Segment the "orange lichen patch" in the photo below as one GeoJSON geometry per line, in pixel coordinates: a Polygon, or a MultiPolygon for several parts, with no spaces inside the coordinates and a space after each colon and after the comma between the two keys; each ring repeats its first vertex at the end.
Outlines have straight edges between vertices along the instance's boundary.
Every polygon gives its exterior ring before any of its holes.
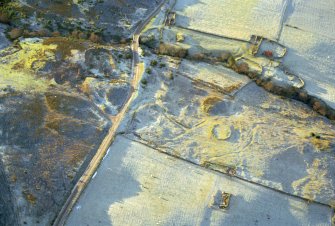
{"type": "Polygon", "coordinates": [[[208,113],[215,104],[223,100],[223,99],[217,96],[212,96],[205,98],[201,104],[202,110],[207,113],[208,113]]]}
{"type": "Polygon", "coordinates": [[[14,173],[10,178],[10,181],[14,183],[17,181],[17,177],[14,173]]]}
{"type": "Polygon", "coordinates": [[[33,205],[36,203],[37,199],[34,195],[28,192],[23,192],[24,196],[29,203],[33,205]]]}

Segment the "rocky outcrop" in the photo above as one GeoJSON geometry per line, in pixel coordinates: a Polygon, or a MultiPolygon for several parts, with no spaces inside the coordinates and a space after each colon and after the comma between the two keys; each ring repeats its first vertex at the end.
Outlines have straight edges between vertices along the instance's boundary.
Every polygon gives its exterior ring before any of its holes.
{"type": "Polygon", "coordinates": [[[317,112],[331,120],[335,120],[335,110],[318,97],[309,94],[304,88],[304,82],[301,78],[290,71],[282,62],[286,55],[287,49],[282,45],[274,41],[258,36],[252,36],[249,42],[203,33],[195,30],[176,27],[172,28],[153,28],[147,31],[142,38],[143,44],[153,49],[159,54],[175,57],[184,58],[196,61],[207,62],[213,64],[221,64],[231,69],[240,74],[246,75],[260,86],[268,91],[281,96],[293,99],[298,100],[308,105],[317,112]],[[183,31],[183,41],[177,40],[179,34],[183,31]],[[217,48],[213,49],[211,42],[216,43],[217,48]],[[160,43],[158,46],[151,43],[160,43]]]}
{"type": "Polygon", "coordinates": [[[186,57],[188,52],[187,49],[183,48],[183,47],[172,44],[166,43],[161,43],[159,46],[158,50],[158,54],[161,54],[170,56],[175,57],[184,58],[186,57]]]}

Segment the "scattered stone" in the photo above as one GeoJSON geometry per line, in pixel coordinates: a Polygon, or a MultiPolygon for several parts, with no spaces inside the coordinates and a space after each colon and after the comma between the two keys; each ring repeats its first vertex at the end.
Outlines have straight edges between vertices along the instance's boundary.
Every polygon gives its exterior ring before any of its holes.
{"type": "Polygon", "coordinates": [[[190,59],[197,61],[202,61],[206,58],[205,54],[201,53],[195,53],[197,54],[192,54],[194,55],[190,56],[190,59]]]}
{"type": "Polygon", "coordinates": [[[37,33],[39,37],[49,37],[50,36],[50,32],[49,31],[45,29],[40,29],[42,30],[38,30],[37,33]]]}
{"type": "Polygon", "coordinates": [[[308,96],[307,92],[302,90],[302,91],[299,92],[298,96],[299,100],[305,103],[307,103],[309,99],[309,94],[308,96]]]}
{"type": "Polygon", "coordinates": [[[172,44],[165,43],[161,43],[159,46],[158,53],[161,54],[175,57],[184,58],[187,56],[188,52],[188,50],[179,46],[172,44]]]}
{"type": "Polygon", "coordinates": [[[231,54],[227,52],[224,52],[220,54],[219,60],[223,62],[226,62],[231,55],[231,54]]]}
{"type": "Polygon", "coordinates": [[[10,21],[10,17],[5,13],[0,11],[0,23],[8,24],[10,21]]]}
{"type": "Polygon", "coordinates": [[[55,31],[51,33],[52,37],[57,37],[61,36],[60,32],[56,31],[55,31]]]}
{"type": "Polygon", "coordinates": [[[327,112],[327,109],[325,103],[323,103],[320,101],[315,101],[313,104],[313,109],[322,115],[325,116],[327,112]]]}
{"type": "Polygon", "coordinates": [[[91,33],[89,39],[91,41],[95,43],[99,43],[100,42],[100,38],[97,34],[93,33],[91,33]]]}
{"type": "Polygon", "coordinates": [[[239,64],[237,64],[236,68],[236,72],[242,74],[248,74],[249,70],[249,67],[247,63],[243,62],[239,64]]]}
{"type": "Polygon", "coordinates": [[[178,32],[176,35],[176,41],[179,42],[183,42],[185,39],[184,35],[182,33],[178,32]]]}
{"type": "Polygon", "coordinates": [[[14,40],[22,36],[23,34],[23,30],[18,28],[13,28],[8,34],[10,39],[14,40]]]}
{"type": "Polygon", "coordinates": [[[263,55],[269,58],[272,58],[273,56],[273,52],[269,50],[267,50],[263,52],[263,55]]]}

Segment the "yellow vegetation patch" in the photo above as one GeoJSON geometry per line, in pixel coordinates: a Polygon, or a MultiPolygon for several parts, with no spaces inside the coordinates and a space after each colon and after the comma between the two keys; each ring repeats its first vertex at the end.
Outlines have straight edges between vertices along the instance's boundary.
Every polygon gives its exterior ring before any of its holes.
{"type": "Polygon", "coordinates": [[[231,130],[229,126],[227,126],[220,124],[216,124],[218,125],[215,125],[212,131],[213,136],[217,139],[219,140],[223,140],[228,139],[231,135],[231,130]]]}
{"type": "Polygon", "coordinates": [[[325,135],[318,135],[320,134],[324,131],[328,131],[328,130],[326,126],[323,122],[319,122],[319,124],[318,125],[314,124],[314,125],[308,128],[303,128],[299,126],[299,127],[294,128],[294,132],[298,135],[300,139],[306,143],[308,143],[312,144],[314,148],[320,151],[325,151],[330,150],[331,144],[335,137],[335,132],[333,136],[325,135]],[[326,128],[322,130],[320,128],[326,128]]]}
{"type": "Polygon", "coordinates": [[[95,78],[89,77],[87,77],[81,86],[82,93],[83,92],[87,94],[90,94],[91,92],[90,84],[95,80],[95,78]]]}
{"type": "Polygon", "coordinates": [[[319,138],[313,137],[314,138],[310,138],[312,139],[310,140],[314,147],[321,151],[329,150],[330,148],[331,142],[328,140],[323,138],[319,138]]]}
{"type": "MultiPolygon", "coordinates": [[[[12,54],[6,55],[1,58],[0,69],[1,73],[0,80],[0,88],[3,88],[9,85],[17,90],[22,91],[45,91],[48,86],[48,81],[41,79],[36,79],[34,71],[39,69],[44,66],[44,65],[47,60],[54,60],[54,55],[49,52],[56,49],[57,45],[43,45],[40,41],[29,39],[31,40],[26,40],[20,43],[22,49],[12,54]]],[[[5,50],[0,51],[0,53],[7,51],[5,50]]]]}
{"type": "MultiPolygon", "coordinates": [[[[55,55],[58,54],[64,59],[72,55],[73,50],[84,51],[88,45],[87,43],[62,37],[52,37],[54,38],[38,39],[35,38],[31,39],[26,39],[20,42],[19,44],[21,48],[16,51],[8,51],[11,47],[0,51],[1,58],[0,69],[1,72],[0,77],[0,88],[3,88],[9,85],[18,91],[33,91],[44,92],[53,81],[42,78],[37,78],[36,75],[40,69],[44,67],[47,62],[55,61],[55,55]]],[[[115,62],[111,62],[113,66],[115,62]]]]}
{"type": "Polygon", "coordinates": [[[313,200],[317,197],[315,196],[322,194],[322,192],[331,192],[333,196],[334,194],[334,190],[330,181],[327,177],[327,171],[325,167],[326,165],[326,159],[315,159],[312,164],[312,165],[308,167],[307,171],[308,175],[305,177],[295,181],[291,184],[296,193],[300,193],[306,198],[313,200]],[[325,189],[328,188],[332,188],[331,190],[327,191],[325,189]]]}
{"type": "MultiPolygon", "coordinates": [[[[263,103],[263,107],[270,110],[257,110],[253,107],[243,106],[243,110],[229,116],[213,116],[208,114],[211,108],[217,103],[223,100],[224,96],[212,94],[209,90],[209,96],[204,97],[196,100],[200,104],[198,112],[194,117],[199,119],[199,123],[194,122],[195,126],[188,128],[184,128],[185,132],[171,139],[164,145],[174,149],[173,155],[182,156],[186,155],[204,165],[209,164],[220,170],[228,168],[232,169],[236,168],[247,169],[248,174],[255,178],[260,178],[269,170],[272,159],[286,152],[294,152],[299,151],[302,155],[306,145],[311,144],[315,147],[322,150],[326,150],[330,144],[327,140],[331,139],[325,136],[320,139],[310,139],[309,134],[313,131],[320,133],[323,131],[334,131],[333,127],[321,120],[316,123],[309,123],[308,118],[316,115],[312,112],[298,107],[291,103],[284,102],[279,104],[270,96],[268,100],[263,103]]],[[[167,94],[169,89],[165,84],[155,94],[156,104],[164,108],[164,98],[167,94]]],[[[164,134],[164,130],[168,129],[174,131],[170,127],[171,123],[165,123],[164,128],[155,128],[156,135],[144,138],[153,142],[157,139],[162,139],[156,134],[164,134]]],[[[184,115],[182,110],[179,115],[174,116],[175,121],[183,122],[191,120],[188,115],[184,115]]],[[[153,130],[150,126],[148,133],[153,130]]],[[[167,116],[165,120],[170,120],[167,116]]],[[[143,134],[145,133],[142,127],[143,134]]],[[[280,187],[280,184],[275,185],[280,187]]]]}

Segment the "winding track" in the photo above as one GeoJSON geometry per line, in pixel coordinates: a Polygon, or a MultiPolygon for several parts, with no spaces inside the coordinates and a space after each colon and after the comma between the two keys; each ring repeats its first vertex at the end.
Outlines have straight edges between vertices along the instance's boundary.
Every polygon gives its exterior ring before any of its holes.
{"type": "Polygon", "coordinates": [[[150,13],[147,18],[142,21],[137,27],[134,32],[131,47],[133,55],[132,62],[132,75],[131,90],[128,96],[127,100],[119,114],[113,118],[113,124],[108,133],[102,142],[99,148],[89,164],[83,174],[75,185],[53,224],[55,226],[60,226],[64,225],[73,207],[79,198],[81,194],[88,184],[95,173],[113,141],[117,130],[122,120],[124,115],[127,111],[131,103],[135,99],[137,92],[137,88],[139,84],[142,74],[138,67],[139,61],[139,56],[138,52],[139,44],[139,38],[142,31],[145,27],[150,21],[161,9],[161,8],[167,0],[162,0],[152,13],[150,13]]]}

